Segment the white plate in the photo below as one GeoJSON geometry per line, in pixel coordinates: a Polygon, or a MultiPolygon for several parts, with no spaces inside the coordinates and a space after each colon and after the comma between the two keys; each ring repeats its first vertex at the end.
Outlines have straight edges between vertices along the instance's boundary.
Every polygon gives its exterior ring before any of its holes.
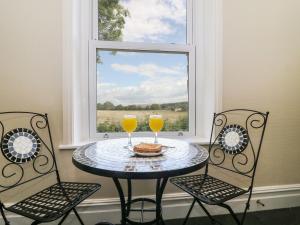
{"type": "Polygon", "coordinates": [[[129,150],[135,154],[135,155],[139,156],[150,157],[159,156],[163,154],[167,151],[168,148],[164,148],[164,146],[161,151],[156,153],[149,153],[135,152],[133,149],[133,147],[129,147],[128,150],[129,150]]]}

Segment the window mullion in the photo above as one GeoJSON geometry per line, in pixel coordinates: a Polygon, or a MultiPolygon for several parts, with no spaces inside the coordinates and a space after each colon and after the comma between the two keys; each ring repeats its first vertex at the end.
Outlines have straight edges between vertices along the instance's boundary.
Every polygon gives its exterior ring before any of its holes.
{"type": "Polygon", "coordinates": [[[186,23],[186,36],[187,44],[194,44],[193,35],[193,0],[187,0],[186,15],[187,18],[186,23]]]}
{"type": "Polygon", "coordinates": [[[149,43],[131,42],[127,42],[107,41],[91,41],[95,47],[95,48],[107,50],[117,50],[138,51],[142,51],[163,52],[172,52],[176,53],[189,52],[193,50],[195,46],[191,45],[173,44],[159,44],[149,43]]]}
{"type": "Polygon", "coordinates": [[[92,4],[92,36],[93,40],[98,40],[98,0],[91,0],[93,1],[92,4]]]}

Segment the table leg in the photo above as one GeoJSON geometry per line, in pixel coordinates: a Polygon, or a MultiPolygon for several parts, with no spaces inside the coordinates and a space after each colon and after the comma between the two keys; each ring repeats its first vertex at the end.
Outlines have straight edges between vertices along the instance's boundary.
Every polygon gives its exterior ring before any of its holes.
{"type": "Polygon", "coordinates": [[[118,178],[113,178],[113,180],[117,189],[119,195],[121,206],[121,225],[125,225],[128,223],[127,222],[135,225],[140,224],[145,224],[147,225],[155,223],[158,225],[162,224],[164,225],[165,224],[163,220],[161,202],[164,190],[168,180],[168,178],[157,179],[156,190],[156,200],[144,198],[132,199],[132,187],[131,180],[127,178],[128,192],[127,202],[126,202],[123,190],[118,178]],[[142,203],[142,208],[137,211],[141,211],[141,215],[142,221],[140,222],[135,222],[129,219],[128,217],[130,213],[130,211],[136,211],[138,210],[134,209],[131,210],[131,204],[135,202],[139,202],[140,200],[142,203]],[[154,211],[157,217],[153,220],[148,222],[144,222],[143,218],[144,214],[143,216],[144,211],[154,211]],[[155,209],[152,210],[148,209],[144,209],[144,201],[150,202],[155,204],[155,209]]]}
{"type": "Polygon", "coordinates": [[[131,209],[132,193],[132,188],[131,179],[127,179],[128,194],[127,201],[127,210],[126,215],[128,218],[131,209]]]}
{"type": "Polygon", "coordinates": [[[117,178],[113,178],[113,180],[118,191],[121,205],[121,225],[126,225],[126,219],[127,215],[126,204],[123,189],[122,191],[122,187],[118,179],[117,178]]]}
{"type": "Polygon", "coordinates": [[[157,179],[156,190],[156,220],[157,225],[159,225],[161,221],[162,223],[163,225],[164,223],[162,215],[162,211],[161,202],[164,190],[168,180],[168,178],[164,178],[162,179],[157,179]]]}

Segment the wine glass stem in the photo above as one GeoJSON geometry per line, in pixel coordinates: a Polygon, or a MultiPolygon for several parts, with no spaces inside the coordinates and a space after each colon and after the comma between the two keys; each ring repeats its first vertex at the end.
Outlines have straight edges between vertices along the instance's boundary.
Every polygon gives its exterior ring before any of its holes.
{"type": "Polygon", "coordinates": [[[158,143],[158,138],[157,140],[158,132],[155,132],[155,138],[154,142],[155,144],[158,143]]]}
{"type": "Polygon", "coordinates": [[[128,146],[132,146],[131,135],[131,133],[128,133],[128,146]]]}

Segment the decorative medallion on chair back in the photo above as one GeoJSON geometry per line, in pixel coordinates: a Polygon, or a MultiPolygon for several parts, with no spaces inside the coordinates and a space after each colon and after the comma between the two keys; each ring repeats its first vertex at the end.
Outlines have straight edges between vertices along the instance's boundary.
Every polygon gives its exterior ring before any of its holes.
{"type": "Polygon", "coordinates": [[[239,174],[250,178],[254,177],[264,132],[267,119],[269,113],[262,113],[257,111],[241,109],[229,110],[214,115],[213,122],[211,139],[209,148],[210,156],[210,164],[239,174]]]}
{"type": "Polygon", "coordinates": [[[0,170],[0,193],[51,173],[57,171],[55,158],[53,148],[52,138],[51,137],[47,115],[28,112],[7,112],[3,113],[0,113],[0,133],[1,137],[0,170]]]}

